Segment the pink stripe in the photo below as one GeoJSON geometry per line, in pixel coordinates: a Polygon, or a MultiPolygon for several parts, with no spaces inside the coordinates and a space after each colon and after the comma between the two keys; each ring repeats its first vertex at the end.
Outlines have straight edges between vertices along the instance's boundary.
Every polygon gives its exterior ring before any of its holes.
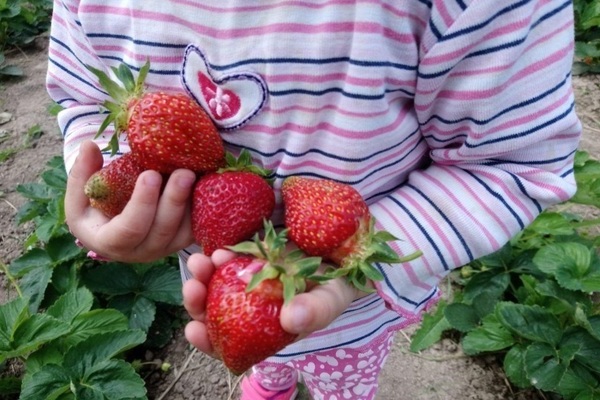
{"type": "MultiPolygon", "coordinates": [[[[497,186],[495,187],[502,190],[501,196],[504,198],[508,198],[513,204],[521,210],[521,215],[524,215],[530,222],[536,217],[527,206],[522,202],[520,197],[517,196],[513,193],[519,192],[519,189],[515,187],[513,188],[509,188],[507,182],[496,175],[489,172],[488,168],[482,167],[484,168],[474,168],[471,170],[477,170],[477,173],[480,178],[486,178],[488,182],[486,183],[492,182],[497,186]]],[[[500,171],[504,174],[508,172],[500,171]]]]}
{"type": "Polygon", "coordinates": [[[490,208],[484,199],[478,196],[471,186],[464,181],[461,175],[455,172],[453,168],[444,168],[444,170],[463,186],[465,189],[472,197],[488,214],[494,220],[498,227],[502,229],[503,232],[507,238],[513,235],[510,229],[506,225],[502,219],[490,208]]]}
{"type": "Polygon", "coordinates": [[[399,101],[405,101],[406,97],[403,95],[398,95],[398,97],[391,99],[388,103],[386,109],[380,111],[370,112],[361,112],[348,110],[340,108],[336,105],[328,104],[322,107],[315,108],[298,105],[294,105],[277,109],[273,109],[268,106],[264,108],[264,112],[269,112],[275,114],[282,114],[295,111],[299,111],[316,114],[326,110],[333,110],[337,113],[353,117],[368,118],[372,118],[380,116],[387,115],[392,109],[391,105],[399,101]]]}
{"type": "Polygon", "coordinates": [[[421,221],[425,221],[429,224],[427,230],[430,235],[438,237],[437,238],[436,242],[444,245],[447,252],[451,257],[455,268],[463,264],[463,261],[456,251],[455,249],[460,247],[460,245],[453,243],[448,239],[449,235],[445,231],[441,229],[443,223],[440,219],[431,217],[432,215],[437,213],[434,211],[431,213],[427,211],[422,207],[423,201],[415,198],[408,194],[408,191],[398,191],[396,194],[403,199],[403,204],[410,204],[419,214],[421,221]]]}
{"type": "MultiPolygon", "coordinates": [[[[488,74],[489,73],[495,73],[507,70],[511,68],[516,64],[518,60],[514,59],[511,63],[495,66],[488,67],[480,69],[457,71],[450,74],[451,77],[467,76],[488,74]]],[[[540,44],[550,40],[563,31],[572,29],[573,23],[572,21],[569,21],[564,24],[560,26],[546,35],[536,40],[529,45],[524,49],[523,53],[527,53],[533,48],[540,44]]]]}
{"type": "Polygon", "coordinates": [[[343,176],[352,177],[356,179],[361,177],[365,173],[369,172],[391,160],[396,160],[404,156],[404,155],[409,148],[413,147],[415,142],[419,140],[418,136],[415,140],[409,141],[402,147],[394,152],[389,154],[384,157],[380,157],[366,165],[362,164],[363,168],[349,170],[346,168],[335,168],[330,162],[326,164],[316,161],[308,160],[298,163],[288,163],[282,162],[278,164],[275,162],[265,167],[269,169],[281,168],[287,170],[300,170],[310,168],[314,168],[318,170],[326,171],[331,174],[335,174],[339,176],[343,176]]]}
{"type": "Polygon", "coordinates": [[[288,74],[266,75],[266,80],[270,83],[285,83],[290,82],[295,83],[299,82],[314,83],[323,83],[333,81],[341,81],[348,84],[366,87],[379,87],[385,84],[397,86],[406,86],[406,90],[414,90],[415,83],[414,80],[403,80],[390,78],[378,79],[379,78],[369,79],[348,75],[345,73],[332,73],[328,74],[315,75],[301,74],[288,74]]]}
{"type": "MultiPolygon", "coordinates": [[[[399,211],[397,209],[391,210],[382,203],[384,202],[380,202],[376,205],[394,222],[394,226],[402,232],[402,237],[398,238],[404,241],[408,241],[414,249],[418,250],[419,246],[416,240],[411,236],[409,231],[404,227],[405,223],[398,218],[399,211]]],[[[410,277],[414,285],[429,290],[430,286],[422,283],[415,273],[410,262],[402,264],[401,268],[406,271],[410,277]]],[[[423,264],[430,275],[440,279],[443,277],[433,269],[428,257],[424,254],[415,262],[423,264]]],[[[399,248],[392,243],[393,249],[399,252],[399,248]]],[[[378,220],[378,224],[382,223],[378,220]]],[[[379,229],[383,229],[383,226],[379,229]]]]}
{"type": "MultiPolygon", "coordinates": [[[[492,135],[499,132],[514,132],[510,128],[515,128],[537,120],[551,113],[567,103],[571,97],[571,93],[567,93],[546,107],[535,112],[527,114],[522,117],[507,121],[493,128],[480,132],[475,132],[469,124],[462,124],[458,127],[449,131],[445,131],[436,125],[431,124],[422,132],[433,132],[441,136],[449,136],[458,133],[467,133],[470,139],[477,139],[488,138],[492,135]]],[[[459,147],[456,153],[459,156],[463,156],[468,158],[468,154],[464,154],[459,147]]]]}
{"type": "Polygon", "coordinates": [[[408,114],[409,109],[409,105],[404,105],[403,109],[399,112],[395,121],[391,124],[380,128],[367,131],[352,131],[340,128],[327,122],[322,122],[312,126],[306,126],[293,123],[286,123],[278,127],[273,127],[262,125],[247,125],[245,130],[249,131],[267,134],[276,136],[286,131],[292,131],[300,134],[311,135],[323,131],[336,135],[340,137],[356,139],[373,139],[378,136],[387,134],[398,128],[404,121],[408,114]]]}
{"type": "MultiPolygon", "coordinates": [[[[467,199],[463,198],[459,199],[445,186],[437,179],[426,171],[421,174],[425,179],[429,180],[433,185],[437,187],[449,197],[456,206],[458,206],[465,216],[469,217],[469,220],[475,225],[479,227],[480,231],[482,231],[491,245],[493,249],[497,249],[501,246],[487,229],[464,205],[467,199]]],[[[465,190],[469,192],[475,198],[478,203],[482,203],[481,199],[470,190],[470,187],[464,185],[463,181],[456,181],[461,184],[465,190]]],[[[484,206],[489,211],[489,215],[495,215],[493,211],[484,206]]]]}
{"type": "Polygon", "coordinates": [[[343,33],[347,32],[358,33],[384,34],[388,38],[405,43],[414,43],[415,39],[412,34],[406,34],[398,33],[385,27],[378,23],[362,22],[348,22],[313,24],[291,23],[277,23],[255,27],[224,30],[212,28],[191,22],[175,16],[161,13],[97,5],[80,6],[80,12],[103,14],[109,14],[153,21],[176,23],[208,36],[221,39],[246,38],[257,35],[285,33],[343,33]]]}
{"type": "Polygon", "coordinates": [[[438,11],[444,22],[446,28],[450,27],[453,24],[454,20],[448,11],[446,7],[445,1],[436,1],[435,3],[438,11]]]}
{"type": "Polygon", "coordinates": [[[427,110],[436,101],[442,98],[466,101],[470,101],[491,98],[507,90],[507,88],[528,77],[533,74],[549,67],[555,63],[563,61],[571,54],[574,45],[571,43],[542,60],[529,65],[511,77],[502,84],[498,86],[485,90],[476,90],[460,91],[444,90],[440,91],[436,99],[428,103],[420,104],[415,104],[415,108],[421,111],[427,110]]]}
{"type": "Polygon", "coordinates": [[[385,183],[390,182],[390,179],[396,180],[402,178],[401,173],[405,174],[417,168],[422,164],[424,154],[428,153],[428,149],[424,142],[422,145],[415,147],[415,149],[409,153],[407,159],[403,160],[403,172],[391,168],[388,173],[381,175],[377,180],[372,180],[362,188],[362,192],[366,193],[371,191],[371,188],[378,189],[382,182],[385,183]]]}
{"type": "Polygon", "coordinates": [[[217,7],[199,3],[194,0],[173,0],[172,2],[176,4],[180,4],[209,11],[219,13],[230,13],[253,12],[290,7],[299,7],[315,9],[321,9],[329,7],[341,6],[345,5],[354,6],[358,3],[371,4],[382,7],[395,15],[404,19],[409,19],[417,24],[422,28],[426,28],[427,21],[414,14],[395,8],[388,4],[381,4],[381,0],[363,0],[358,2],[355,0],[339,0],[327,1],[322,3],[318,3],[303,1],[281,1],[271,5],[259,5],[235,7],[217,7]]]}
{"type": "Polygon", "coordinates": [[[521,29],[530,25],[530,19],[526,19],[518,22],[514,22],[494,30],[483,37],[479,41],[471,42],[466,46],[450,52],[436,56],[428,56],[423,59],[421,65],[432,65],[455,61],[458,59],[462,58],[470,52],[473,48],[480,46],[482,42],[489,41],[497,37],[508,34],[521,29]]]}

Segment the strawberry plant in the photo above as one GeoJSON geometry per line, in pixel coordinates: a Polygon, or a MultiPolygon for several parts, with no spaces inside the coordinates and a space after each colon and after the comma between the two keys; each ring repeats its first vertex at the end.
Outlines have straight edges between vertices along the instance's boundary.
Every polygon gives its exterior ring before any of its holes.
{"type": "Polygon", "coordinates": [[[419,351],[439,340],[445,332],[452,331],[459,334],[464,352],[468,355],[493,354],[499,357],[509,380],[519,388],[532,388],[577,400],[600,398],[600,302],[600,257],[598,251],[600,239],[596,226],[600,224],[600,218],[585,218],[568,211],[574,202],[600,209],[600,163],[584,152],[578,152],[575,167],[578,190],[576,195],[568,202],[555,209],[545,211],[528,227],[497,252],[472,262],[454,273],[453,277],[459,288],[451,303],[440,302],[434,314],[426,315],[421,326],[413,337],[410,350],[419,351]]]}
{"type": "Polygon", "coordinates": [[[576,58],[573,69],[575,74],[586,73],[600,73],[600,3],[596,0],[574,0],[575,20],[575,38],[576,42],[575,53],[576,58]]]}
{"type": "Polygon", "coordinates": [[[181,282],[175,256],[153,263],[132,265],[113,262],[103,263],[87,257],[86,251],[77,246],[65,223],[63,206],[66,183],[66,175],[61,157],[54,157],[48,164],[48,169],[41,174],[41,181],[20,185],[16,188],[27,200],[17,214],[18,224],[31,223],[34,229],[25,242],[25,252],[8,266],[0,265],[13,290],[9,295],[10,301],[0,306],[0,361],[23,366],[21,376],[7,376],[0,379],[0,394],[20,393],[20,399],[61,398],[145,399],[146,391],[144,382],[133,365],[126,361],[134,349],[164,346],[171,338],[173,327],[177,324],[181,310],[181,282]]]}

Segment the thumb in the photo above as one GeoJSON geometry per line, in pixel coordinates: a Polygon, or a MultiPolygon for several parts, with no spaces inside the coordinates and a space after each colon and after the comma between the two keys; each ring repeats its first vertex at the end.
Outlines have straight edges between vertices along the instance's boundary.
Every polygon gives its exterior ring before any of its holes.
{"type": "Polygon", "coordinates": [[[311,333],[326,327],[345,311],[358,294],[358,290],[350,286],[342,279],[335,279],[316,286],[309,291],[295,296],[291,302],[283,307],[281,312],[280,321],[283,328],[288,332],[302,335],[311,333]]]}

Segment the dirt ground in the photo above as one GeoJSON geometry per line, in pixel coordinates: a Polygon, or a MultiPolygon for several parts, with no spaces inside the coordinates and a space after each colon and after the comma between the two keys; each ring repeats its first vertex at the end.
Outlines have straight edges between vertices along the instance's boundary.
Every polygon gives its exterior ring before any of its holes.
{"type": "MultiPolygon", "coordinates": [[[[0,163],[0,262],[7,264],[22,253],[22,244],[28,232],[28,226],[16,226],[14,217],[23,200],[15,189],[18,184],[36,181],[39,174],[52,156],[61,154],[61,138],[54,118],[46,111],[51,102],[45,91],[44,84],[46,65],[46,40],[42,38],[30,49],[8,55],[8,63],[18,65],[26,71],[23,78],[0,82],[0,155],[4,150],[21,148],[25,142],[26,131],[38,124],[44,132],[32,145],[23,148],[6,161],[0,163]],[[9,114],[8,123],[2,119],[9,114]]],[[[393,350],[380,379],[379,400],[454,400],[458,399],[481,400],[514,399],[525,400],[545,398],[536,392],[516,393],[508,384],[497,362],[492,358],[466,358],[455,342],[449,339],[420,354],[413,354],[408,350],[411,330],[399,333],[393,350]]],[[[155,354],[147,354],[148,359],[159,359],[171,363],[173,367],[168,373],[155,372],[145,375],[150,400],[208,400],[237,399],[236,380],[227,373],[220,363],[193,351],[179,331],[175,338],[166,348],[155,354]]],[[[574,77],[577,106],[585,131],[580,148],[600,159],[600,76],[574,77]]],[[[0,299],[5,298],[4,286],[0,290],[0,299]]]]}

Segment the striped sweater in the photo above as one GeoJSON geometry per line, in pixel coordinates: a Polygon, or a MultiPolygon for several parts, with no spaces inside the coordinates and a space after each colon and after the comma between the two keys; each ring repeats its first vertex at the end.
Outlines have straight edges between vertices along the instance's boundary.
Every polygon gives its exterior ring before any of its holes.
{"type": "MultiPolygon", "coordinates": [[[[582,128],[575,113],[570,73],[573,51],[573,9],[569,0],[277,0],[255,2],[178,0],[55,0],[51,35],[47,87],[52,98],[66,108],[57,117],[65,140],[64,155],[67,168],[72,165],[81,141],[93,138],[103,118],[99,106],[107,97],[85,64],[107,71],[123,61],[136,71],[149,59],[152,67],[146,83],[154,90],[187,91],[210,112],[230,152],[249,149],[255,162],[273,170],[277,192],[285,176],[300,175],[332,179],[353,185],[366,199],[379,226],[402,239],[393,244],[398,253],[424,252],[420,259],[400,265],[377,265],[386,279],[377,286],[379,296],[370,296],[354,304],[333,328],[339,336],[329,343],[320,337],[303,349],[325,348],[331,344],[362,343],[387,328],[414,320],[438,294],[437,283],[452,269],[497,250],[548,206],[568,199],[575,191],[572,163],[582,128]],[[362,319],[364,330],[345,329],[362,319]]],[[[105,144],[111,131],[95,141],[105,144]]],[[[281,223],[280,205],[273,218],[281,223]]]]}

